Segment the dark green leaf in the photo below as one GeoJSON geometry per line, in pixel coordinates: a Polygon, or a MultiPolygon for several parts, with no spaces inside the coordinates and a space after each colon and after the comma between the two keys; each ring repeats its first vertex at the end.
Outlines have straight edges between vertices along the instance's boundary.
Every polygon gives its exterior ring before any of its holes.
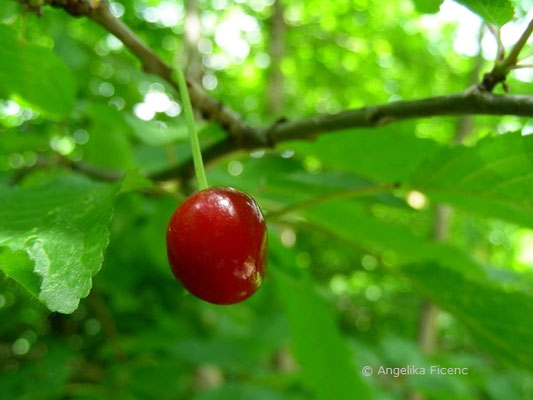
{"type": "Polygon", "coordinates": [[[327,167],[349,171],[369,179],[385,182],[403,181],[428,157],[437,152],[441,146],[433,140],[417,138],[413,133],[413,126],[409,125],[402,127],[390,127],[378,129],[361,129],[320,136],[314,143],[301,142],[297,143],[289,143],[284,147],[296,149],[298,155],[303,155],[315,157],[327,167]]]}
{"type": "Polygon", "coordinates": [[[125,193],[139,190],[152,188],[154,185],[152,181],[148,178],[142,174],[136,169],[129,169],[122,180],[121,192],[125,193]]]}
{"type": "Polygon", "coordinates": [[[462,146],[443,150],[438,155],[424,163],[411,179],[412,186],[426,193],[438,202],[446,202],[484,216],[501,218],[515,223],[533,227],[533,135],[522,136],[517,132],[490,138],[481,141],[473,147],[462,146]]]}
{"type": "Polygon", "coordinates": [[[36,45],[20,42],[17,38],[16,34],[11,28],[0,24],[0,76],[0,86],[9,93],[17,95],[23,100],[43,111],[56,116],[64,116],[69,114],[73,108],[75,96],[75,84],[71,73],[62,60],[49,50],[36,45]]]}
{"type": "Polygon", "coordinates": [[[406,227],[382,221],[365,213],[358,203],[344,201],[325,204],[311,208],[304,213],[308,219],[318,227],[333,235],[358,247],[381,253],[385,252],[388,257],[399,263],[411,262],[425,260],[436,260],[455,269],[467,271],[472,274],[482,273],[480,266],[467,254],[452,246],[435,242],[416,234],[406,227]]]}
{"type": "Polygon", "coordinates": [[[128,139],[129,127],[125,122],[124,118],[120,112],[108,106],[96,103],[91,103],[88,108],[88,113],[91,118],[92,123],[88,130],[89,132],[89,140],[83,148],[85,152],[86,160],[90,163],[100,167],[114,169],[128,169],[134,167],[132,147],[128,139]]]}
{"type": "Polygon", "coordinates": [[[229,399],[234,400],[283,400],[288,399],[288,397],[279,392],[269,389],[248,385],[244,385],[226,384],[217,389],[204,392],[194,397],[193,400],[225,400],[229,399]]]}
{"type": "Polygon", "coordinates": [[[497,285],[483,280],[469,278],[457,271],[434,264],[404,266],[401,271],[414,285],[417,290],[429,298],[442,308],[450,312],[469,328],[479,345],[483,347],[496,357],[526,368],[533,369],[533,343],[530,338],[533,333],[533,297],[529,294],[517,291],[508,291],[497,285]]]}
{"type": "MultiPolygon", "coordinates": [[[[367,387],[361,378],[361,374],[356,368],[348,346],[341,335],[330,306],[319,296],[313,283],[304,275],[296,279],[277,268],[275,276],[279,290],[279,297],[283,303],[291,331],[293,350],[301,365],[306,382],[311,387],[316,398],[321,400],[358,398],[363,399],[368,398],[367,387]]],[[[280,244],[274,244],[274,249],[278,263],[289,263],[295,265],[292,254],[284,254],[280,244]]]]}

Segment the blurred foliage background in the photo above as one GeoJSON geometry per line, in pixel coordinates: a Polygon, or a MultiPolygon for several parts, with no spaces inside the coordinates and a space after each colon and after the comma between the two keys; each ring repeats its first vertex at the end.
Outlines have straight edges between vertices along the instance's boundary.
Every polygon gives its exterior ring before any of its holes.
{"type": "MultiPolygon", "coordinates": [[[[351,130],[324,135],[313,141],[286,142],[270,150],[239,151],[210,163],[207,176],[211,185],[230,185],[252,194],[267,214],[269,229],[269,270],[262,289],[247,302],[225,307],[210,305],[186,294],[170,273],[166,258],[165,231],[170,215],[192,188],[188,182],[147,182],[145,177],[186,161],[190,155],[179,99],[168,84],[139,70],[139,63],[115,37],[90,21],[47,6],[40,18],[13,1],[0,7],[0,277],[0,399],[292,399],[533,399],[533,313],[532,152],[531,119],[514,117],[442,117],[408,121],[379,128],[351,130]],[[407,181],[409,186],[365,196],[343,197],[269,219],[268,214],[294,203],[353,188],[407,181]],[[378,376],[378,367],[468,367],[468,375],[378,376]],[[88,166],[105,171],[128,171],[123,185],[87,176],[88,166]],[[71,289],[68,300],[58,295],[59,285],[71,289]],[[375,369],[371,378],[360,374],[364,365],[375,369]],[[459,135],[466,146],[450,147],[459,135]]],[[[497,42],[480,18],[457,3],[446,0],[439,9],[429,2],[397,0],[305,1],[243,0],[123,0],[111,3],[112,11],[168,63],[179,62],[211,95],[242,114],[252,125],[266,125],[280,118],[293,119],[381,103],[456,93],[474,84],[494,63],[497,42]]],[[[516,19],[502,28],[503,45],[510,47],[524,29],[532,1],[514,1],[516,19]]],[[[515,70],[507,80],[512,93],[531,94],[531,69],[515,70]]],[[[204,147],[225,137],[225,132],[213,122],[198,122],[204,147]]]]}

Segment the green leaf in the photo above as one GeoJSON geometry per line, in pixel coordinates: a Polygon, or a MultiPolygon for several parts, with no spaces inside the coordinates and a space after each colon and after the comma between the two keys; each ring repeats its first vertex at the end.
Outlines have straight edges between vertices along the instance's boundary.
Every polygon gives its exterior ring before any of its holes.
{"type": "Polygon", "coordinates": [[[518,291],[507,291],[500,286],[489,282],[466,277],[462,273],[435,264],[417,265],[404,266],[400,272],[408,278],[418,290],[442,308],[451,313],[469,328],[478,344],[499,359],[533,370],[533,342],[530,338],[533,334],[533,298],[530,294],[518,291]]]}
{"type": "Polygon", "coordinates": [[[63,61],[48,49],[33,44],[23,43],[18,40],[15,31],[5,25],[0,24],[0,76],[0,86],[5,92],[19,96],[22,100],[43,111],[55,116],[64,116],[69,114],[74,106],[75,94],[75,83],[71,73],[63,61]]]}
{"type": "Polygon", "coordinates": [[[499,218],[527,226],[533,227],[533,135],[521,136],[518,132],[485,139],[473,147],[462,146],[443,150],[436,156],[424,163],[411,179],[411,185],[427,194],[436,201],[448,203],[485,216],[499,218]]]}
{"type": "Polygon", "coordinates": [[[249,157],[240,160],[210,171],[208,175],[209,182],[216,186],[232,186],[251,194],[257,200],[266,205],[274,204],[278,208],[284,205],[290,204],[328,193],[368,185],[370,182],[353,174],[333,171],[325,171],[313,174],[306,172],[300,161],[294,158],[286,158],[266,154],[262,157],[257,159],[249,157]],[[228,173],[228,168],[235,162],[240,166],[241,170],[237,175],[228,173]]]}
{"type": "Polygon", "coordinates": [[[398,263],[418,262],[423,260],[428,261],[433,260],[455,269],[467,271],[471,274],[483,274],[482,269],[478,263],[467,254],[452,246],[429,240],[425,237],[415,234],[410,228],[385,222],[367,214],[357,202],[344,201],[325,204],[313,207],[305,211],[305,215],[312,224],[344,241],[369,250],[380,253],[386,252],[388,257],[398,263]]]}
{"type": "Polygon", "coordinates": [[[444,0],[413,0],[414,3],[417,10],[422,13],[426,13],[431,14],[436,13],[438,12],[443,1],[444,0]]]}
{"type": "Polygon", "coordinates": [[[131,169],[127,171],[122,180],[121,193],[131,192],[139,190],[153,188],[154,184],[151,180],[144,175],[139,172],[138,169],[131,169]]]}
{"type": "Polygon", "coordinates": [[[19,11],[17,3],[12,1],[13,2],[8,2],[1,7],[0,8],[0,20],[7,20],[17,14],[18,10],[19,11]]]}
{"type": "MultiPolygon", "coordinates": [[[[182,358],[198,364],[204,363],[215,364],[232,371],[246,370],[251,368],[262,360],[268,357],[269,353],[265,356],[263,351],[265,344],[263,340],[249,339],[217,338],[206,340],[192,338],[194,339],[184,340],[177,343],[173,346],[173,350],[182,358]]],[[[268,348],[269,352],[274,349],[268,348]]]]}
{"type": "Polygon", "coordinates": [[[117,169],[132,169],[136,166],[133,160],[133,153],[131,144],[128,137],[129,131],[129,127],[126,123],[121,113],[115,109],[106,105],[95,103],[91,103],[88,107],[87,112],[91,119],[92,123],[89,128],[89,141],[83,147],[85,154],[85,160],[91,164],[104,168],[117,169]]]}
{"type": "Polygon", "coordinates": [[[408,125],[375,129],[360,129],[319,136],[315,142],[292,142],[283,146],[296,150],[297,155],[314,156],[327,167],[352,172],[369,179],[385,182],[404,181],[425,159],[438,151],[441,146],[433,140],[419,138],[413,135],[413,126],[408,125]]]}
{"type": "Polygon", "coordinates": [[[34,265],[31,259],[29,258],[27,253],[21,250],[17,251],[13,251],[6,247],[0,247],[0,268],[5,274],[18,282],[29,292],[34,296],[38,298],[40,280],[38,276],[34,274],[33,269],[34,269],[34,265]]]}
{"type": "MultiPolygon", "coordinates": [[[[313,391],[315,398],[320,400],[341,399],[364,399],[368,398],[367,388],[355,366],[349,347],[341,335],[330,306],[318,294],[314,285],[305,275],[296,279],[283,272],[280,268],[273,270],[279,291],[279,296],[282,302],[288,319],[291,332],[293,350],[302,367],[304,378],[313,391]]],[[[292,255],[280,254],[283,250],[280,244],[272,246],[271,250],[276,251],[277,261],[290,265],[296,265],[292,255]]]]}
{"type": "Polygon", "coordinates": [[[225,400],[229,399],[234,400],[284,400],[289,398],[289,397],[278,391],[267,388],[243,384],[237,384],[227,383],[213,390],[201,392],[192,399],[195,400],[225,400]]]}
{"type": "MultiPolygon", "coordinates": [[[[176,164],[180,165],[184,163],[192,162],[189,140],[182,141],[176,140],[176,143],[169,145],[156,146],[140,144],[135,147],[134,152],[134,158],[138,167],[142,172],[147,174],[156,173],[169,167],[176,164]]],[[[199,137],[203,150],[226,138],[228,134],[217,124],[213,123],[209,123],[200,128],[199,137]]]]}
{"type": "Polygon", "coordinates": [[[80,298],[87,296],[91,287],[91,279],[101,267],[103,259],[103,253],[108,243],[108,226],[112,213],[112,206],[120,185],[95,183],[81,177],[71,176],[36,187],[4,187],[0,192],[0,247],[4,246],[15,252],[24,251],[34,263],[33,275],[29,274],[27,263],[14,253],[7,257],[0,258],[4,263],[0,267],[4,273],[19,282],[31,292],[38,290],[38,297],[50,310],[65,313],[73,312],[77,308],[80,298]],[[36,275],[42,282],[36,287],[36,275]]]}
{"type": "Polygon", "coordinates": [[[500,26],[511,20],[514,15],[514,7],[511,1],[507,0],[455,0],[459,3],[465,6],[483,18],[486,22],[495,24],[500,26]]]}
{"type": "MultiPolygon", "coordinates": [[[[128,396],[124,396],[123,399],[156,399],[164,400],[181,399],[188,396],[185,394],[189,388],[187,385],[187,381],[179,379],[178,377],[185,375],[188,371],[180,361],[174,357],[169,357],[166,352],[157,355],[157,362],[152,364],[147,363],[134,367],[128,375],[130,382],[127,390],[128,396]]],[[[103,395],[94,394],[83,398],[91,399],[106,397],[107,392],[103,395]]],[[[160,340],[164,343],[164,338],[160,340]]]]}
{"type": "Polygon", "coordinates": [[[125,119],[132,129],[134,133],[140,140],[149,145],[154,146],[160,146],[183,141],[188,140],[188,131],[185,123],[172,125],[170,126],[159,121],[144,121],[132,115],[125,115],[125,119]]]}
{"type": "Polygon", "coordinates": [[[36,357],[29,363],[21,363],[20,367],[16,369],[3,371],[0,375],[0,391],[2,400],[15,397],[19,400],[48,399],[61,398],[65,392],[68,381],[71,374],[71,365],[73,358],[71,351],[63,343],[50,340],[46,346],[46,356],[36,357]]]}

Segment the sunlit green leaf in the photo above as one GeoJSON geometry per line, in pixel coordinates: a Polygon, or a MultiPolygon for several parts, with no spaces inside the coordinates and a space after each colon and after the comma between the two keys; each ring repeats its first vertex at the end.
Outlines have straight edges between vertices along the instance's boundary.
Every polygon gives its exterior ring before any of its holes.
{"type": "Polygon", "coordinates": [[[485,21],[499,25],[502,25],[509,21],[513,18],[514,10],[512,2],[508,0],[456,0],[457,2],[462,4],[481,16],[485,21]]]}
{"type": "Polygon", "coordinates": [[[80,298],[87,296],[91,287],[91,278],[101,267],[104,251],[108,243],[108,226],[111,216],[113,202],[120,186],[94,183],[79,177],[72,176],[37,187],[25,188],[15,188],[3,187],[0,193],[0,246],[5,246],[14,251],[25,251],[34,264],[33,272],[35,276],[29,274],[25,263],[0,265],[5,274],[18,281],[32,292],[36,290],[36,276],[41,280],[38,290],[38,298],[52,311],[70,313],[77,308],[80,298]],[[24,266],[25,273],[14,268],[18,265],[24,266]]]}
{"type": "Polygon", "coordinates": [[[184,122],[178,126],[177,124],[169,126],[167,124],[159,123],[155,121],[143,121],[132,115],[126,115],[125,118],[126,122],[133,128],[133,131],[137,137],[145,143],[154,146],[167,145],[175,142],[188,140],[188,133],[187,128],[184,122]]]}
{"type": "Polygon", "coordinates": [[[422,12],[423,13],[429,13],[429,14],[438,12],[441,4],[442,4],[442,0],[413,0],[414,3],[418,11],[422,12]]]}

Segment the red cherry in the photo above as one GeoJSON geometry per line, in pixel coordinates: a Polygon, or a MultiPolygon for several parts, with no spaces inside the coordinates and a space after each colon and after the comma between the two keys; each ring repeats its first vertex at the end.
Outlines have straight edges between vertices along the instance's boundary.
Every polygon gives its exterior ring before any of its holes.
{"type": "Polygon", "coordinates": [[[256,292],[263,281],[267,260],[267,234],[263,216],[257,203],[247,194],[229,187],[212,187],[196,193],[181,204],[171,217],[167,231],[167,252],[172,272],[189,292],[206,301],[217,304],[233,304],[244,300],[256,292]]]}

